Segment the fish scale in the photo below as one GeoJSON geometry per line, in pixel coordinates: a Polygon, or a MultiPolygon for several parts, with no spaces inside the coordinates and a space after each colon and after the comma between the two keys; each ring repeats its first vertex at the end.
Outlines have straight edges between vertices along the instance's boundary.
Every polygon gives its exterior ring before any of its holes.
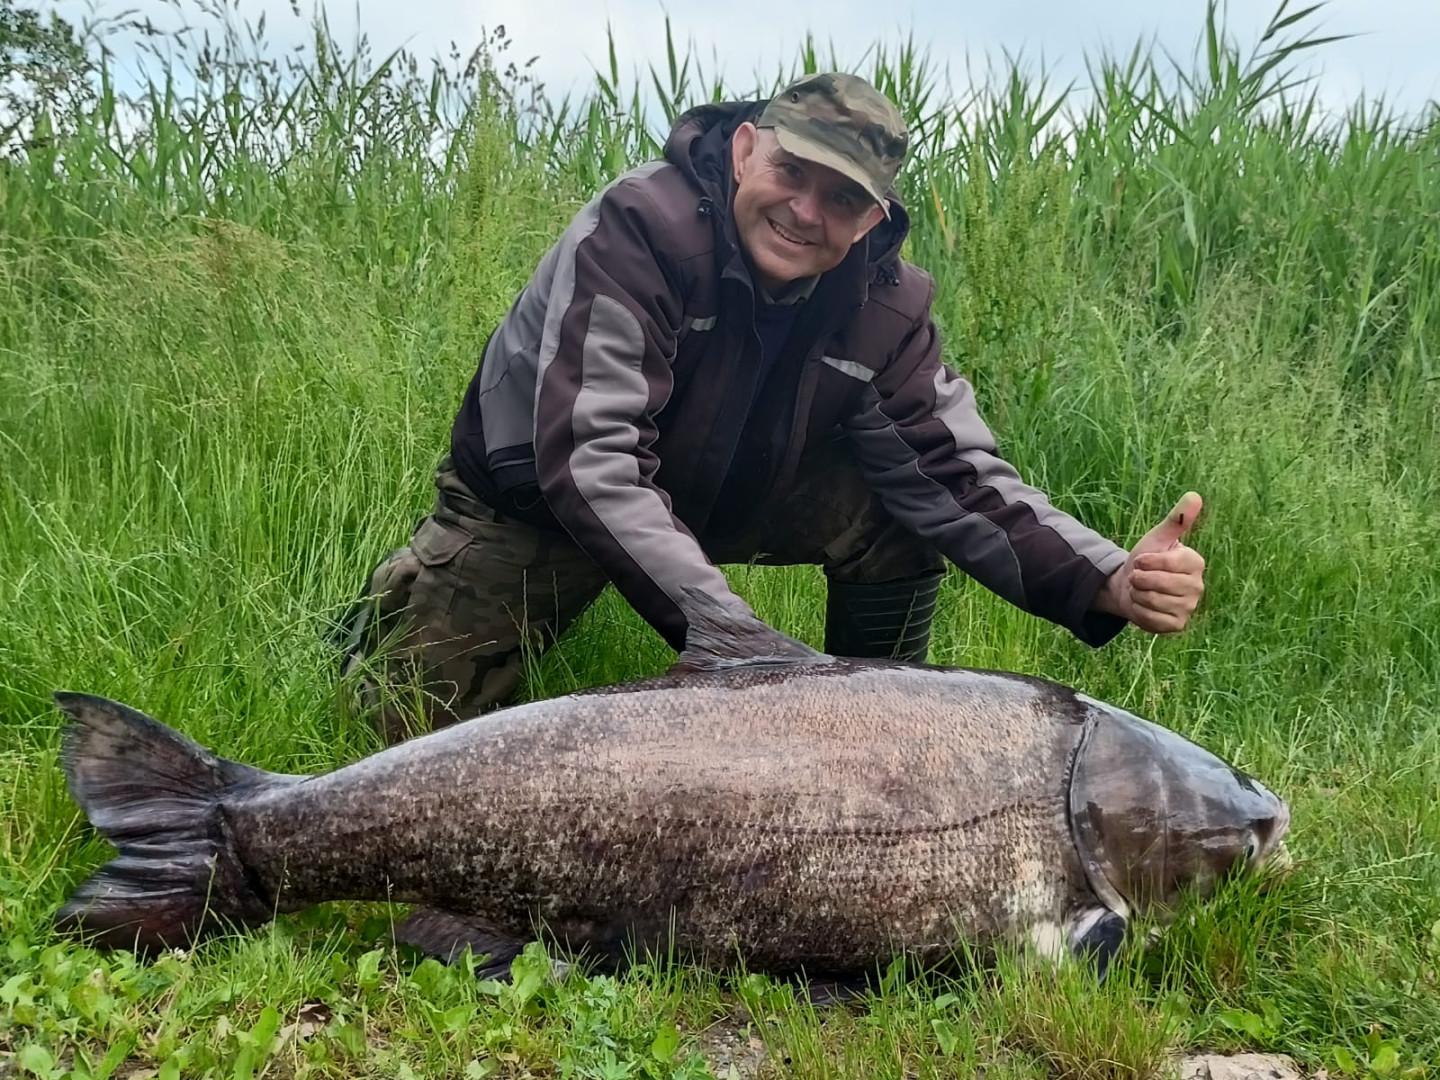
{"type": "Polygon", "coordinates": [[[664,680],[618,693],[581,694],[533,704],[504,716],[442,731],[328,776],[227,807],[245,861],[283,910],[358,892],[433,902],[483,918],[508,933],[527,937],[537,917],[567,943],[609,955],[625,947],[625,931],[667,929],[675,912],[675,946],[713,961],[740,952],[767,966],[864,966],[909,946],[949,947],[956,937],[1008,933],[1036,919],[1058,922],[1084,884],[1065,822],[1069,762],[1081,731],[1081,712],[1044,685],[1007,675],[968,675],[836,663],[799,672],[733,669],[703,681],[664,680]],[[356,844],[374,805],[384,802],[384,844],[356,844]],[[1023,874],[1026,864],[1051,868],[1040,881],[1023,874]]]}

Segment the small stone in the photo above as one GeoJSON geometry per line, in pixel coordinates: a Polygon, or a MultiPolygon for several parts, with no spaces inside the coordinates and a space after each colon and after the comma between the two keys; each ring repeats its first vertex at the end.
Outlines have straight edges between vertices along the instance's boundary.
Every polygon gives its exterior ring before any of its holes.
{"type": "Polygon", "coordinates": [[[295,1033],[299,1038],[304,1039],[312,1037],[328,1023],[332,1015],[330,1008],[322,1001],[307,1001],[299,1009],[295,1023],[295,1033]]]}
{"type": "Polygon", "coordinates": [[[1302,1080],[1302,1074],[1292,1059],[1284,1055],[1242,1054],[1230,1056],[1215,1054],[1204,1054],[1183,1058],[1180,1063],[1180,1080],[1302,1080]]]}

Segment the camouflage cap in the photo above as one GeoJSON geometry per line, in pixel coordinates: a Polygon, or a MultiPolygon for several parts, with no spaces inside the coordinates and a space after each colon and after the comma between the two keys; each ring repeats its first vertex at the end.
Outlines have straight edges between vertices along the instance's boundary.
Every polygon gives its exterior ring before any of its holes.
{"type": "Polygon", "coordinates": [[[907,150],[907,134],[898,107],[866,81],[853,75],[832,72],[806,75],[778,92],[765,107],[755,126],[773,129],[782,148],[796,156],[834,169],[860,185],[890,217],[885,192],[891,187],[907,150]]]}

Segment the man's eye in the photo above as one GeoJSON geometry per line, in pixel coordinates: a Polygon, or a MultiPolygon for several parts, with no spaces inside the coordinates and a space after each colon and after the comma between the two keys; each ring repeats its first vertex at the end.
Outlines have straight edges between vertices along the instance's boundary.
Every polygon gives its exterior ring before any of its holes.
{"type": "Polygon", "coordinates": [[[788,179],[797,180],[803,175],[801,169],[793,163],[785,162],[780,165],[781,170],[788,179]]]}

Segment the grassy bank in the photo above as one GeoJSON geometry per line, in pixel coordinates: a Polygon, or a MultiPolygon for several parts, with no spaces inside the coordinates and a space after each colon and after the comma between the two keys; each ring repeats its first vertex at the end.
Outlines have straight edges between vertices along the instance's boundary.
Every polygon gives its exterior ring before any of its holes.
{"type": "MultiPolygon", "coordinates": [[[[22,1074],[116,1076],[701,1076],[717,1030],[749,1027],[777,1076],[1144,1075],[1179,1047],[1246,1047],[1287,1051],[1334,1076],[1416,1077],[1440,1071],[1440,121],[1392,118],[1375,107],[1327,118],[1285,80],[1306,32],[1303,20],[1244,52],[1217,36],[1183,78],[1144,54],[1096,63],[1093,93],[1060,99],[1023,75],[956,97],[913,49],[890,50],[860,65],[910,116],[916,149],[901,186],[916,226],[908,256],[934,273],[948,360],[969,375],[1007,456],[1058,503],[1122,543],[1134,542],[1190,487],[1207,499],[1195,544],[1209,560],[1208,593],[1194,629],[1176,640],[1129,634],[1096,653],[952,575],[931,659],[1052,677],[1166,723],[1263,778],[1291,801],[1299,871],[1276,892],[1233,889],[1127,960],[1108,985],[1003,970],[947,986],[915,986],[895,972],[874,1001],[821,1016],[795,1004],[786,986],[673,969],[547,985],[536,955],[513,987],[494,987],[393,950],[386,906],[336,904],[146,966],[56,941],[46,921],[68,889],[108,856],[79,820],[57,765],[56,688],[97,692],[132,703],[229,757],[287,772],[328,770],[379,747],[338,709],[326,630],[378,555],[401,543],[430,502],[430,475],[482,340],[576,207],[615,172],[654,153],[667,111],[741,88],[701,84],[686,58],[657,58],[648,117],[614,69],[583,102],[548,103],[506,67],[503,40],[449,67],[348,54],[327,40],[285,64],[239,33],[205,63],[156,65],[147,91],[119,94],[102,64],[69,110],[38,120],[0,163],[0,930],[0,1050],[22,1074]]],[[[671,655],[623,603],[609,593],[534,673],[528,693],[539,696],[663,671],[671,655]]],[[[732,569],[739,590],[779,627],[818,644],[825,600],[818,571],[732,569]]]]}

